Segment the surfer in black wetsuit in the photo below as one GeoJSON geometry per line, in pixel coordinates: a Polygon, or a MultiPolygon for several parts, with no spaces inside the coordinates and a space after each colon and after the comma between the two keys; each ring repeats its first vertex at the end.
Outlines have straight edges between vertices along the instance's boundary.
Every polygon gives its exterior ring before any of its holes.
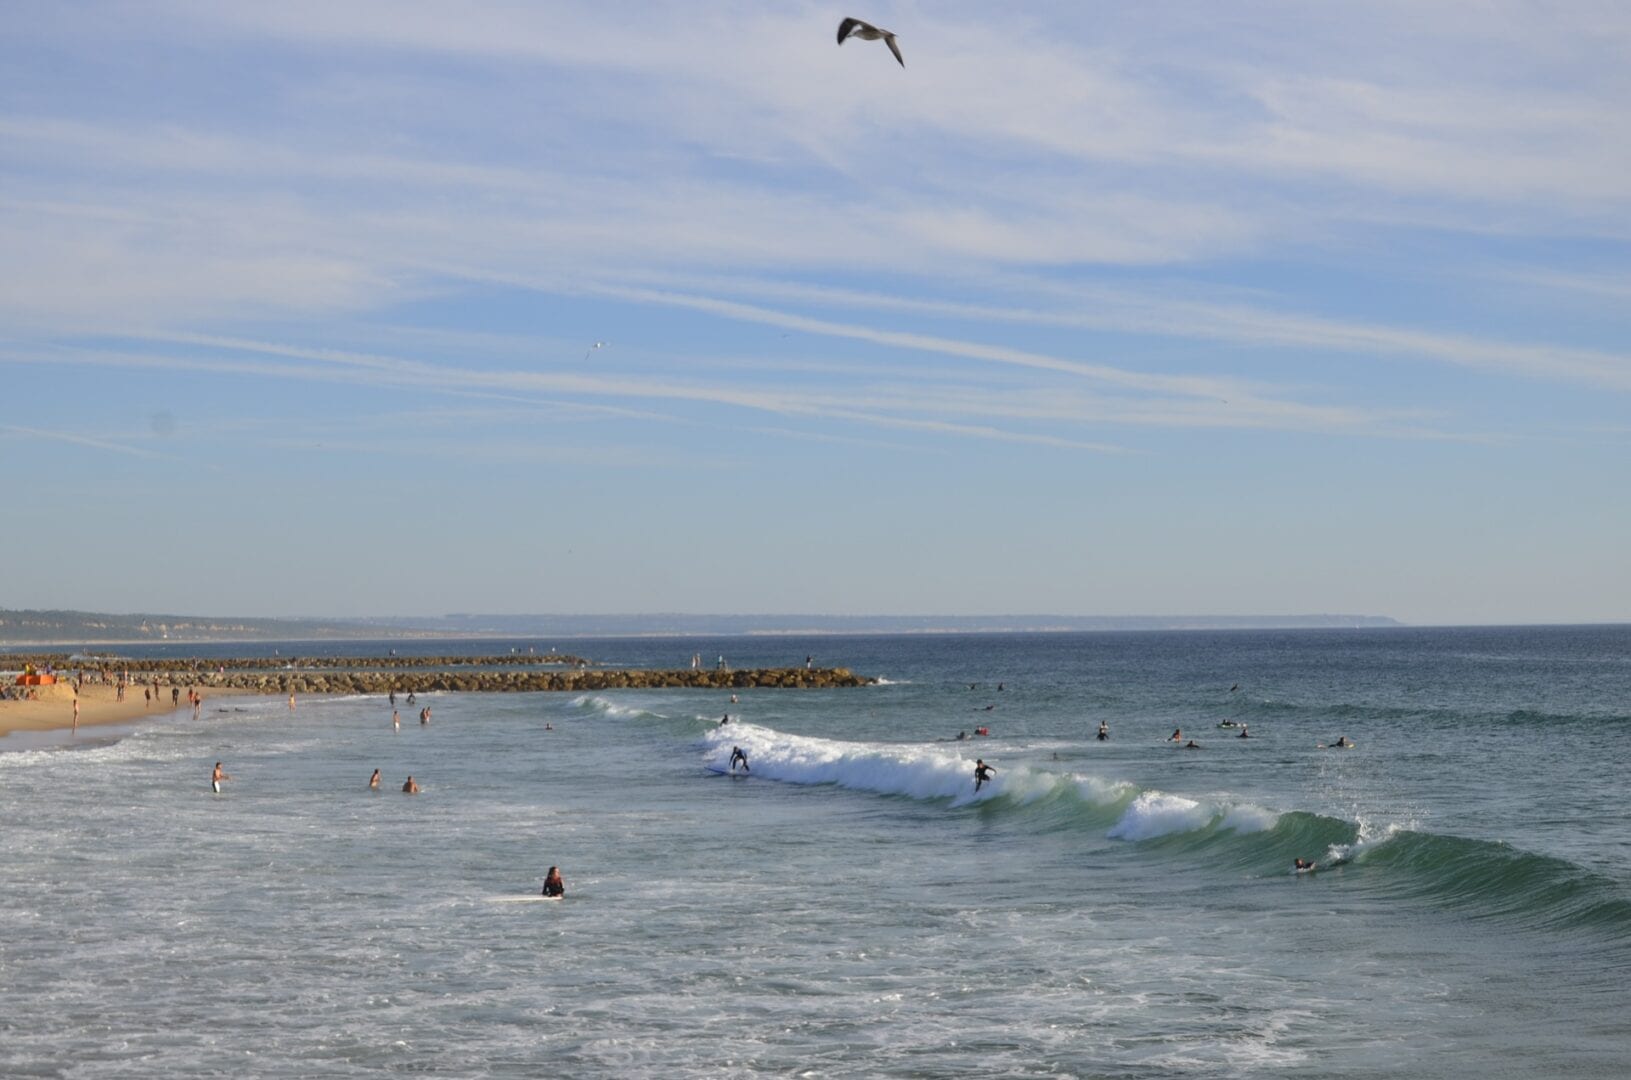
{"type": "Polygon", "coordinates": [[[1294,870],[1299,871],[1311,870],[1315,868],[1315,862],[1298,857],[1294,859],[1294,870]]]}
{"type": "Polygon", "coordinates": [[[976,765],[974,770],[975,784],[975,792],[977,793],[983,784],[991,779],[992,768],[984,763],[982,759],[977,759],[976,765]]]}
{"type": "Polygon", "coordinates": [[[1240,738],[1250,738],[1247,728],[1247,725],[1243,724],[1239,726],[1241,729],[1237,737],[1240,738]]]}
{"type": "Polygon", "coordinates": [[[736,765],[740,763],[744,772],[750,772],[747,756],[740,746],[734,746],[729,765],[730,771],[734,772],[736,765]]]}
{"type": "Polygon", "coordinates": [[[559,897],[564,898],[564,882],[557,866],[551,866],[548,870],[542,888],[541,895],[545,897],[559,897]]]}
{"type": "Polygon", "coordinates": [[[1098,728],[1097,737],[1098,741],[1107,741],[1109,736],[1109,731],[1106,720],[1101,722],[1098,728]]]}

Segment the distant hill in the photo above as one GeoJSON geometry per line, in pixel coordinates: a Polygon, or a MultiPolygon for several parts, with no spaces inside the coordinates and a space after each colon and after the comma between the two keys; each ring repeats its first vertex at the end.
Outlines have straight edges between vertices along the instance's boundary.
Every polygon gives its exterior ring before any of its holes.
{"type": "Polygon", "coordinates": [[[147,642],[275,641],[468,637],[542,638],[680,635],[964,633],[1387,627],[1402,625],[1389,617],[1357,615],[1145,616],[999,615],[993,616],[916,615],[852,616],[818,615],[701,615],[674,613],[611,615],[502,615],[452,614],[444,616],[326,619],[208,617],[165,614],[109,614],[62,610],[0,610],[0,645],[147,642]]]}

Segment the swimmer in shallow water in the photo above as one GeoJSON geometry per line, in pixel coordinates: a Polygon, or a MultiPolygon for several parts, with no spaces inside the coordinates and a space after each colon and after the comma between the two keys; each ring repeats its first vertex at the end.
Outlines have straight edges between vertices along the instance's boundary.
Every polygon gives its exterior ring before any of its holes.
{"type": "Polygon", "coordinates": [[[222,783],[227,780],[231,780],[231,776],[223,771],[222,763],[219,761],[215,763],[212,775],[211,787],[213,792],[218,794],[222,792],[222,783]]]}
{"type": "Polygon", "coordinates": [[[1187,742],[1183,748],[1190,749],[1197,749],[1204,748],[1192,740],[1187,742]]]}
{"type": "Polygon", "coordinates": [[[1177,728],[1165,741],[1177,743],[1181,743],[1183,739],[1181,728],[1177,728]]]}
{"type": "Polygon", "coordinates": [[[381,771],[377,767],[373,772],[368,785],[371,790],[377,790],[381,782],[381,771]]]}
{"type": "Polygon", "coordinates": [[[420,788],[412,776],[409,775],[401,790],[404,793],[416,794],[420,793],[420,788]]]}

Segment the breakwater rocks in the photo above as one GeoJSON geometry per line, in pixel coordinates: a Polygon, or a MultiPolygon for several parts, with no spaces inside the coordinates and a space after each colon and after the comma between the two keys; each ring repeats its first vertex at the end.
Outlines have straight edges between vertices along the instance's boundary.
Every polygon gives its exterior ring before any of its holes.
{"type": "Polygon", "coordinates": [[[682,688],[732,690],[754,688],[831,688],[869,685],[876,680],[854,674],[847,669],[819,669],[788,668],[727,671],[602,669],[589,670],[381,671],[352,671],[234,672],[206,671],[196,677],[202,686],[230,687],[277,694],[300,693],[376,694],[442,691],[475,692],[526,692],[549,691],[585,692],[618,689],[682,688]]]}

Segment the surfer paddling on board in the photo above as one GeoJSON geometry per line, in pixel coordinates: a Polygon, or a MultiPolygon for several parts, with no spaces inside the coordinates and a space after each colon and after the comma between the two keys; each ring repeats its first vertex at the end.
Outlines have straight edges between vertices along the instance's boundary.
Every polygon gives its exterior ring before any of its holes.
{"type": "Polygon", "coordinates": [[[218,794],[222,792],[222,785],[223,781],[230,780],[231,776],[223,771],[222,763],[218,760],[215,764],[212,774],[211,786],[214,793],[218,794]]]}
{"type": "Polygon", "coordinates": [[[1316,869],[1316,864],[1312,861],[1298,857],[1294,859],[1294,872],[1304,872],[1316,869]]]}
{"type": "Polygon", "coordinates": [[[541,893],[542,897],[564,898],[564,882],[557,866],[551,866],[548,870],[543,884],[541,893]]]}
{"type": "Polygon", "coordinates": [[[730,771],[734,772],[738,763],[740,763],[744,772],[750,772],[747,756],[740,746],[734,746],[730,759],[729,765],[730,771]]]}
{"type": "Polygon", "coordinates": [[[983,784],[992,779],[991,775],[993,771],[992,767],[983,762],[983,759],[978,759],[974,768],[975,788],[976,794],[983,784]]]}

